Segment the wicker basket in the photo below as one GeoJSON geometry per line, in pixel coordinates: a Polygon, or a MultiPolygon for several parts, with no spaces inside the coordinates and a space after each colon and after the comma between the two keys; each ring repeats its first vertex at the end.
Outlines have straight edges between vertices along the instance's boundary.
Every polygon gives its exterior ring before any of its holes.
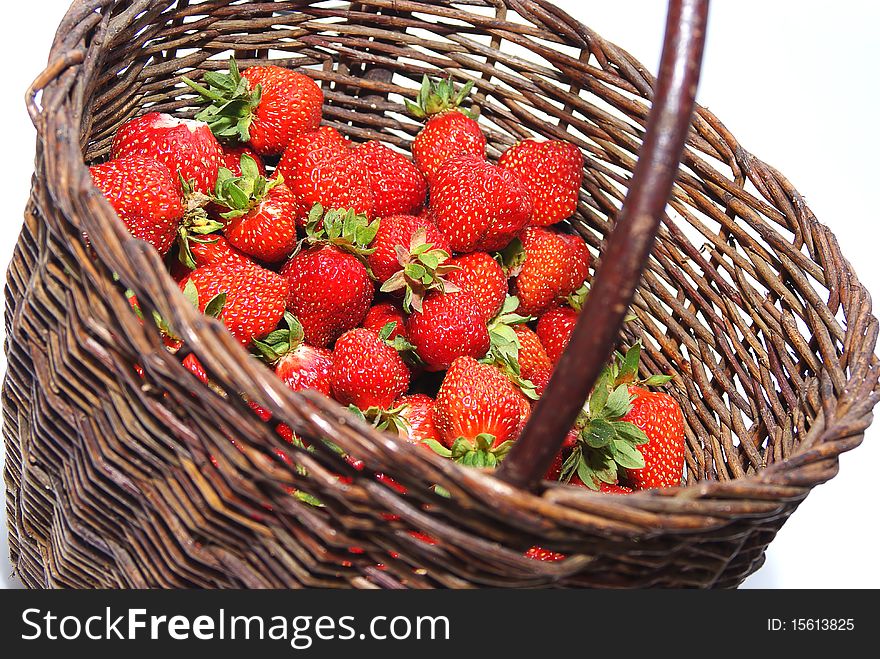
{"type": "Polygon", "coordinates": [[[243,66],[270,58],[308,73],[324,86],[327,122],[357,140],[377,138],[405,149],[419,127],[402,113],[402,97],[412,97],[422,74],[445,70],[460,80],[474,77],[491,159],[518,139],[537,134],[575,141],[586,155],[585,181],[574,226],[598,255],[621,205],[642,138],[654,81],[636,60],[546,2],[373,0],[332,8],[325,2],[252,2],[165,0],[78,0],[61,24],[46,73],[34,85],[43,98],[30,109],[39,133],[34,184],[7,288],[8,372],[3,391],[8,516],[13,565],[30,587],[202,587],[735,586],[762,564],[765,547],[812,487],[836,475],[839,454],[860,444],[878,396],[877,326],[868,296],[827,228],[819,223],[784,176],[746,152],[712,114],[698,107],[666,219],[637,294],[623,339],[643,338],[645,370],[678,375],[671,387],[688,419],[685,487],[615,498],[549,482],[533,494],[510,486],[493,474],[464,468],[361,426],[333,402],[315,395],[292,393],[213,320],[201,316],[185,301],[155,251],[132,239],[90,182],[85,162],[105,157],[115,128],[145,107],[192,116],[192,101],[179,77],[223,67],[231,50],[243,66]],[[123,293],[133,287],[142,305],[168,319],[227,395],[204,388],[165,350],[157,330],[138,323],[123,293]],[[366,465],[357,470],[329,450],[290,453],[306,471],[288,469],[273,453],[284,444],[269,425],[258,423],[241,393],[270,409],[306,439],[328,438],[366,465]],[[570,555],[564,562],[544,563],[522,557],[535,544],[570,555]],[[320,509],[288,494],[291,488],[311,493],[325,503],[320,509]],[[407,493],[376,481],[377,472],[391,476],[407,493]]]}

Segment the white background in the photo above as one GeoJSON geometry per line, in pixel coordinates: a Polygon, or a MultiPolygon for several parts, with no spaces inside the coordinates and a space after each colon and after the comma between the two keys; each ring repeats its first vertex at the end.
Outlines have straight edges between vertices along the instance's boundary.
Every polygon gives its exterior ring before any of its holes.
{"type": "MultiPolygon", "coordinates": [[[[880,4],[874,1],[714,0],[699,100],[725,123],[744,147],[782,171],[806,197],[817,216],[832,228],[864,284],[876,295],[880,294],[879,217],[875,199],[878,182],[878,92],[880,56],[880,4]]],[[[807,587],[880,587],[875,547],[880,536],[876,475],[880,457],[880,423],[868,432],[864,445],[841,459],[840,476],[815,490],[778,535],[769,550],[765,567],[745,582],[748,587],[794,588],[807,587]]],[[[55,30],[68,4],[68,0],[5,3],[0,47],[3,76],[1,107],[4,156],[0,162],[4,212],[0,229],[0,258],[4,271],[17,236],[30,182],[35,135],[22,101],[25,89],[44,66],[55,30]]],[[[557,0],[557,4],[656,71],[665,11],[664,0],[557,0]]],[[[0,550],[0,586],[17,587],[8,560],[6,537],[3,532],[0,550]]],[[[5,529],[5,510],[0,506],[0,528],[5,529]]]]}

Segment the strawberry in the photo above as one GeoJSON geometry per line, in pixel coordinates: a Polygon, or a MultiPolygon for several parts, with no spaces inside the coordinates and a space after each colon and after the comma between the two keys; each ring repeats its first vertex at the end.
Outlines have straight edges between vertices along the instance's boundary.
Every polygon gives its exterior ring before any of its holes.
{"type": "Polygon", "coordinates": [[[133,236],[149,243],[163,256],[168,252],[174,242],[178,227],[183,219],[186,210],[178,183],[165,165],[153,159],[132,155],[101,164],[91,166],[90,171],[95,187],[102,193],[133,236]]]}
{"type": "Polygon", "coordinates": [[[293,139],[285,151],[276,171],[276,175],[281,176],[297,198],[300,205],[300,217],[304,218],[306,213],[316,204],[333,209],[351,209],[372,219],[374,212],[374,199],[368,176],[361,163],[350,147],[350,143],[333,128],[322,127],[318,130],[302,134],[293,139]]]}
{"type": "Polygon", "coordinates": [[[623,495],[632,493],[633,489],[629,487],[623,485],[617,484],[601,483],[599,487],[599,491],[603,493],[623,495]]]}
{"type": "Polygon", "coordinates": [[[577,321],[579,312],[569,306],[559,305],[551,308],[539,317],[536,332],[554,367],[567,346],[577,321]]]}
{"type": "Polygon", "coordinates": [[[181,361],[182,365],[194,375],[203,384],[207,385],[209,381],[208,376],[203,366],[194,353],[190,353],[181,361]]]}
{"type": "Polygon", "coordinates": [[[229,73],[207,72],[203,76],[204,87],[187,78],[182,79],[203,98],[207,105],[196,117],[206,122],[217,137],[225,142],[239,143],[246,142],[258,153],[265,156],[280,155],[295,136],[318,128],[321,121],[323,94],[319,86],[306,75],[276,66],[253,66],[240,73],[235,58],[230,58],[229,73]]]}
{"type": "Polygon", "coordinates": [[[221,145],[222,153],[220,166],[225,168],[231,172],[234,176],[238,177],[242,176],[241,161],[241,157],[246,155],[253,159],[261,176],[266,176],[266,168],[261,158],[256,152],[244,145],[221,145]]]}
{"type": "Polygon", "coordinates": [[[499,159],[498,165],[518,176],[529,192],[533,205],[533,212],[530,224],[534,226],[548,226],[569,218],[575,213],[583,177],[584,158],[580,150],[573,144],[561,141],[527,139],[509,148],[499,159]]]}
{"type": "Polygon", "coordinates": [[[580,238],[557,233],[553,230],[539,227],[528,227],[520,237],[525,257],[514,280],[513,287],[514,294],[519,298],[521,312],[532,315],[540,315],[556,301],[562,300],[576,291],[585,281],[589,273],[589,254],[580,238]]]}
{"type": "Polygon", "coordinates": [[[519,342],[518,358],[521,377],[533,383],[535,387],[535,391],[538,396],[542,396],[553,370],[553,365],[537,334],[524,324],[517,324],[512,327],[519,342]]]}
{"type": "Polygon", "coordinates": [[[387,336],[362,328],[356,328],[344,333],[336,342],[333,353],[333,364],[331,377],[333,396],[342,404],[353,405],[362,410],[373,408],[385,409],[390,407],[394,400],[405,393],[409,385],[409,370],[395,347],[386,343],[387,336]]]}
{"type": "Polygon", "coordinates": [[[637,343],[623,355],[619,354],[604,370],[575,424],[577,439],[563,465],[561,480],[572,481],[576,477],[586,487],[599,491],[601,484],[616,485],[625,473],[632,483],[652,487],[667,487],[680,484],[684,458],[684,426],[680,408],[669,395],[645,391],[644,386],[660,386],[672,379],[667,376],[653,376],[644,380],[638,380],[641,344],[637,343]],[[651,464],[647,460],[644,449],[652,440],[648,433],[654,434],[654,450],[651,464]]]}
{"type": "Polygon", "coordinates": [[[262,341],[255,340],[254,344],[263,359],[273,367],[277,376],[294,391],[315,390],[329,397],[331,389],[331,379],[333,356],[329,350],[314,347],[304,343],[304,334],[301,324],[291,313],[285,312],[284,317],[287,327],[273,332],[262,341]]]}
{"type": "Polygon", "coordinates": [[[306,342],[317,347],[328,347],[343,333],[360,325],[364,319],[372,302],[375,290],[363,260],[371,251],[365,246],[372,242],[378,227],[378,222],[369,223],[366,217],[350,211],[329,211],[325,214],[321,206],[317,205],[310,214],[305,243],[307,247],[293,256],[280,271],[289,284],[288,309],[295,315],[303,327],[306,342]]]}
{"type": "Polygon", "coordinates": [[[435,422],[440,435],[440,443],[451,452],[450,457],[463,464],[485,467],[494,467],[502,459],[521,430],[524,423],[524,397],[514,385],[497,369],[492,366],[480,363],[470,357],[459,357],[451,366],[447,372],[436,398],[435,422]]]}
{"type": "Polygon", "coordinates": [[[535,546],[525,552],[524,556],[531,559],[546,562],[556,562],[564,560],[567,557],[563,554],[555,552],[535,546]]]}
{"type": "Polygon", "coordinates": [[[455,293],[430,293],[423,302],[422,311],[409,316],[406,326],[406,334],[428,371],[438,371],[446,369],[459,357],[481,358],[488,352],[490,345],[489,333],[483,316],[473,296],[469,293],[463,291],[455,293]]]}
{"type": "MultiPolygon", "coordinates": [[[[280,423],[275,426],[276,433],[283,439],[289,443],[294,443],[298,442],[302,443],[297,436],[295,436],[291,428],[285,424],[280,423]]],[[[252,401],[247,401],[248,406],[254,411],[257,416],[262,422],[267,423],[272,419],[273,415],[269,410],[252,401]]]]}
{"type": "Polygon", "coordinates": [[[152,158],[165,164],[174,176],[178,174],[185,182],[194,181],[194,187],[197,192],[207,193],[214,189],[223,151],[207,124],[200,121],[180,119],[167,114],[152,112],[129,121],[119,128],[112,143],[111,156],[115,159],[135,155],[152,158]]]}
{"type": "Polygon", "coordinates": [[[445,277],[451,270],[447,264],[451,250],[445,236],[428,220],[409,215],[397,215],[384,218],[380,221],[378,233],[372,245],[373,253],[368,256],[367,262],[373,274],[382,285],[380,291],[392,293],[403,293],[403,308],[406,312],[419,311],[426,294],[431,291],[456,291],[455,287],[446,285],[445,277]]]}
{"type": "Polygon", "coordinates": [[[288,292],[287,282],[277,274],[255,265],[228,262],[196,269],[180,284],[180,288],[191,302],[203,313],[219,316],[234,337],[247,347],[254,338],[262,339],[275,329],[282,317],[288,292]]]}
{"type": "Polygon", "coordinates": [[[634,489],[618,483],[612,483],[602,482],[598,483],[598,488],[594,487],[588,487],[576,474],[571,477],[569,484],[578,487],[596,490],[602,493],[623,495],[632,493],[634,489]]]}
{"type": "Polygon", "coordinates": [[[188,244],[193,261],[194,267],[200,267],[222,263],[231,262],[242,264],[254,264],[248,257],[233,247],[229,243],[222,235],[212,234],[201,238],[188,237],[188,244]]]}
{"type": "Polygon", "coordinates": [[[564,461],[564,451],[559,451],[544,476],[544,480],[557,481],[561,476],[562,468],[564,461]]]}
{"type": "Polygon", "coordinates": [[[432,186],[434,177],[440,166],[452,156],[466,154],[485,159],[486,138],[475,119],[458,108],[473,88],[473,82],[469,81],[457,92],[451,80],[433,83],[425,76],[416,104],[406,100],[406,105],[411,114],[418,119],[426,121],[425,125],[412,143],[412,152],[416,166],[432,186]]]}
{"type": "Polygon", "coordinates": [[[279,176],[270,180],[260,175],[256,161],[248,155],[243,155],[240,164],[242,175],[236,178],[228,169],[221,169],[217,185],[216,202],[227,210],[220,216],[227,221],[224,232],[231,246],[257,260],[270,263],[278,262],[291,254],[297,244],[296,225],[298,205],[292,193],[279,176]]]}
{"type": "Polygon", "coordinates": [[[381,143],[376,141],[370,141],[356,147],[353,152],[367,176],[374,200],[374,211],[377,217],[384,218],[392,215],[418,213],[425,204],[427,192],[427,184],[422,174],[410,160],[381,143]]]}
{"type": "Polygon", "coordinates": [[[420,443],[426,440],[439,441],[440,435],[435,422],[435,400],[426,394],[413,394],[398,398],[392,405],[396,408],[402,408],[400,413],[407,424],[407,437],[410,442],[420,443]]]}
{"type": "Polygon", "coordinates": [[[435,176],[431,190],[430,208],[438,228],[447,237],[452,248],[458,252],[468,252],[477,250],[490,251],[502,249],[528,224],[531,213],[531,202],[527,191],[521,182],[511,173],[474,156],[468,155],[458,155],[446,160],[439,168],[435,176]]]}
{"type": "Polygon", "coordinates": [[[455,268],[446,275],[446,281],[473,295],[479,308],[487,322],[496,316],[503,304],[508,294],[508,281],[499,263],[487,253],[478,251],[457,256],[448,261],[448,265],[455,268]]]}
{"type": "Polygon", "coordinates": [[[398,304],[389,301],[375,303],[368,311],[363,323],[363,327],[370,329],[378,333],[389,323],[393,323],[393,329],[389,338],[393,339],[399,336],[407,340],[405,328],[406,316],[398,304]]]}
{"type": "Polygon", "coordinates": [[[685,455],[685,428],[682,410],[674,398],[663,392],[652,392],[638,386],[630,386],[628,390],[633,399],[628,413],[622,417],[622,421],[633,424],[645,433],[649,442],[640,448],[645,464],[642,469],[627,469],[627,480],[637,489],[646,489],[675,487],[681,484],[685,455]]]}

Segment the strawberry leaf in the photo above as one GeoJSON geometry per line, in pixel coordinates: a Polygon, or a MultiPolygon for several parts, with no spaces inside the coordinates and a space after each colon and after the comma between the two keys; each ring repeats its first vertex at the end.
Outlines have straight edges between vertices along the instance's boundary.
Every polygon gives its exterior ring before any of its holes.
{"type": "Polygon", "coordinates": [[[507,246],[497,254],[496,259],[502,267],[507,277],[512,278],[517,276],[521,270],[526,258],[526,253],[523,244],[519,238],[514,238],[507,246]]]}
{"type": "Polygon", "coordinates": [[[674,376],[664,375],[653,375],[641,382],[644,386],[651,387],[659,387],[663,386],[667,384],[674,379],[674,376]]]}
{"type": "Polygon", "coordinates": [[[190,278],[185,285],[183,291],[184,296],[197,310],[199,307],[199,293],[197,288],[193,281],[190,278]]]}
{"type": "Polygon", "coordinates": [[[210,71],[203,74],[202,79],[203,84],[199,84],[185,76],[181,80],[201,97],[201,102],[205,107],[196,115],[196,119],[206,122],[218,140],[229,143],[250,142],[250,128],[253,121],[254,113],[262,98],[262,88],[259,84],[252,90],[248,80],[242,77],[234,57],[230,57],[228,74],[210,71]]]}
{"type": "Polygon", "coordinates": [[[474,86],[474,82],[470,80],[457,90],[451,78],[432,82],[429,77],[425,74],[415,102],[405,100],[405,105],[409,113],[416,119],[423,120],[431,116],[455,109],[469,116],[474,115],[474,110],[466,111],[459,107],[469,95],[474,86]]]}
{"type": "Polygon", "coordinates": [[[223,292],[216,295],[206,304],[204,311],[204,315],[214,318],[220,318],[227,300],[227,293],[223,292]]]}
{"type": "Polygon", "coordinates": [[[625,416],[630,409],[633,397],[629,393],[627,385],[621,384],[614,389],[605,401],[605,405],[599,413],[602,419],[618,419],[625,416]]]}
{"type": "Polygon", "coordinates": [[[645,459],[639,450],[629,442],[621,440],[613,440],[609,445],[612,456],[617,464],[626,469],[642,469],[645,465],[645,459]]]}
{"type": "Polygon", "coordinates": [[[581,432],[581,438],[590,448],[602,448],[607,446],[614,440],[616,433],[613,427],[610,423],[602,419],[593,419],[585,429],[581,432]]]}

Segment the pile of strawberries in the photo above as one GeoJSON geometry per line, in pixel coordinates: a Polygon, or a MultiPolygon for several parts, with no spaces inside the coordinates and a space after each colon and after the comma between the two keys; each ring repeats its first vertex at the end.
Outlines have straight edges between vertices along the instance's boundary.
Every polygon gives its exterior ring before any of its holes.
{"type": "MultiPolygon", "coordinates": [[[[412,159],[377,141],[356,144],[322,121],[323,93],[309,76],[274,66],[254,66],[240,72],[233,59],[228,73],[208,72],[199,83],[186,80],[204,105],[194,121],[153,112],[127,122],[115,135],[110,161],[90,167],[93,180],[133,235],[150,243],[163,255],[186,297],[204,313],[220,318],[234,336],[294,390],[315,390],[332,397],[375,426],[467,465],[494,468],[515,442],[567,344],[588,289],[590,253],[582,237],[559,226],[576,212],[585,164],[580,150],[569,142],[525,140],[509,148],[494,165],[486,159],[486,136],[470,113],[461,108],[473,84],[457,89],[449,81],[425,82],[409,112],[425,124],[412,144],[412,159]]],[[[670,380],[665,375],[639,381],[639,345],[615,357],[590,397],[547,478],[614,493],[681,484],[684,456],[684,425],[681,409],[668,394],[648,390],[670,380]]],[[[207,384],[209,375],[162,322],[169,350],[185,353],[184,364],[207,384]]],[[[288,428],[277,427],[282,436],[297,442],[288,428]]],[[[254,403],[253,407],[265,422],[270,415],[254,403]]]]}

